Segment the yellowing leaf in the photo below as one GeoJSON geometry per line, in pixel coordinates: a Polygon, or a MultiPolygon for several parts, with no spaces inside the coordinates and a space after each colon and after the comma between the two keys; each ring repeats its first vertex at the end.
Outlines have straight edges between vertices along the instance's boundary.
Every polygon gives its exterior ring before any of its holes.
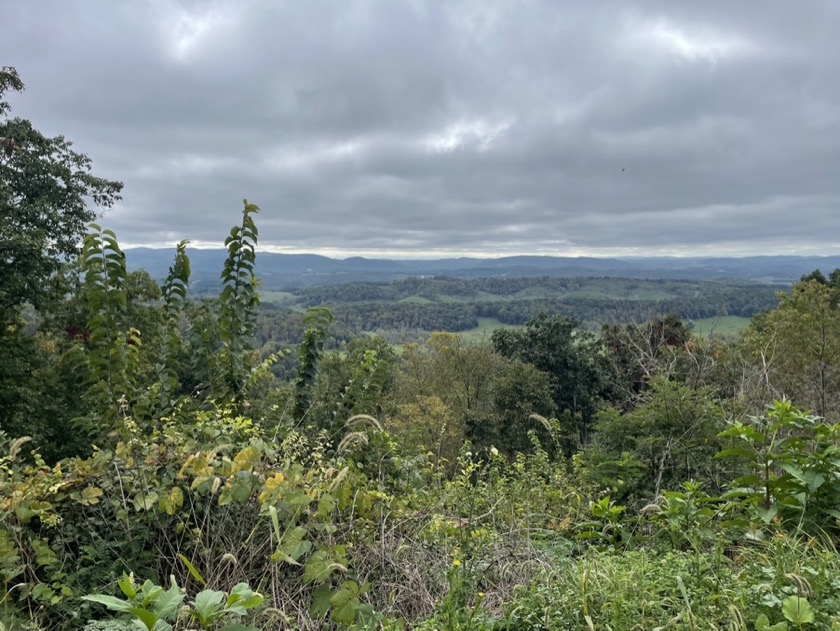
{"type": "Polygon", "coordinates": [[[259,460],[261,455],[258,449],[252,446],[248,446],[243,449],[235,456],[230,474],[234,474],[240,471],[250,471],[259,460]]]}
{"type": "Polygon", "coordinates": [[[259,501],[261,504],[266,502],[266,500],[274,495],[279,487],[285,482],[286,479],[282,472],[278,472],[266,480],[263,486],[263,489],[259,496],[259,501]]]}
{"type": "Polygon", "coordinates": [[[102,489],[95,486],[87,486],[82,492],[79,499],[79,502],[84,505],[93,505],[98,504],[103,493],[102,489]]]}
{"type": "Polygon", "coordinates": [[[173,515],[182,507],[184,499],[183,490],[177,486],[172,488],[169,492],[161,497],[159,505],[160,510],[169,515],[173,515]]]}
{"type": "Polygon", "coordinates": [[[176,479],[183,479],[187,471],[190,470],[190,466],[196,458],[198,454],[190,454],[181,467],[176,475],[176,479]]]}
{"type": "Polygon", "coordinates": [[[210,464],[211,460],[211,456],[208,454],[202,454],[196,457],[191,468],[193,474],[197,476],[212,476],[214,472],[214,467],[210,464]]]}

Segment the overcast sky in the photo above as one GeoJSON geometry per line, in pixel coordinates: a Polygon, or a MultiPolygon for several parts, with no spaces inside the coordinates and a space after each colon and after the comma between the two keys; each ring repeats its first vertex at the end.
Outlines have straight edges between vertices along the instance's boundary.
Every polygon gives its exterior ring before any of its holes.
{"type": "Polygon", "coordinates": [[[93,159],[96,174],[125,182],[123,201],[101,220],[126,244],[171,244],[185,237],[201,244],[220,243],[239,218],[243,198],[260,205],[261,244],[277,250],[386,257],[528,254],[585,255],[840,254],[840,3],[836,0],[569,1],[553,0],[379,0],[0,0],[0,65],[15,65],[28,88],[12,100],[15,114],[30,119],[46,134],[63,134],[93,159]]]}

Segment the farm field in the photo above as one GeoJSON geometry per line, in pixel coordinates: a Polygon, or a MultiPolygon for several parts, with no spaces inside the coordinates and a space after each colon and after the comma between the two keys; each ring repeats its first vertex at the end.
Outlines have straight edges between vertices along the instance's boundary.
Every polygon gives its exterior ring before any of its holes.
{"type": "Polygon", "coordinates": [[[693,321],[694,326],[692,330],[693,334],[699,337],[707,338],[711,336],[715,337],[728,336],[734,336],[740,334],[749,326],[750,320],[749,318],[737,316],[723,316],[721,317],[705,318],[693,321]]]}
{"type": "Polygon", "coordinates": [[[484,318],[478,318],[479,323],[477,327],[461,332],[460,337],[464,340],[470,342],[488,342],[493,332],[498,329],[521,329],[522,325],[515,325],[505,324],[494,318],[484,318]]]}

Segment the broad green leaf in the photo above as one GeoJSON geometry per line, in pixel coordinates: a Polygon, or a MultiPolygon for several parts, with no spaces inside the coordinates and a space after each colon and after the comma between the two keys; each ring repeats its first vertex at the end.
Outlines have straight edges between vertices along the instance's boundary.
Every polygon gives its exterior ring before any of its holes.
{"type": "Polygon", "coordinates": [[[736,457],[747,459],[751,459],[755,456],[755,452],[744,448],[732,448],[728,449],[725,449],[719,452],[715,456],[715,458],[719,458],[736,457]]]}
{"type": "Polygon", "coordinates": [[[136,598],[137,594],[133,581],[129,575],[123,575],[118,581],[118,585],[124,594],[128,599],[133,600],[136,598]]]}
{"type": "Polygon", "coordinates": [[[132,604],[121,599],[111,596],[99,594],[94,594],[80,597],[84,600],[101,604],[114,611],[129,613],[134,608],[132,604]]]}
{"type": "Polygon", "coordinates": [[[225,506],[234,503],[243,504],[247,502],[252,493],[252,488],[249,479],[237,476],[231,479],[224,487],[219,497],[219,506],[225,506]]]}
{"type": "Polygon", "coordinates": [[[817,491],[825,482],[825,476],[821,473],[813,471],[808,471],[805,475],[805,481],[809,491],[813,493],[817,491]]]}
{"type": "Polygon", "coordinates": [[[79,500],[82,505],[94,505],[99,503],[100,499],[103,494],[103,492],[101,488],[94,486],[87,486],[82,492],[79,500]]]}
{"type": "Polygon", "coordinates": [[[32,518],[38,514],[38,513],[23,506],[19,506],[15,508],[16,517],[23,524],[27,524],[32,518]]]}
{"type": "Polygon", "coordinates": [[[313,582],[322,582],[328,578],[331,572],[333,562],[328,556],[325,551],[321,550],[314,553],[307,562],[304,568],[304,582],[308,583],[313,582]]]}
{"type": "Polygon", "coordinates": [[[755,625],[755,631],[787,631],[788,627],[787,622],[781,622],[771,625],[767,615],[761,614],[756,618],[755,625]]]}
{"type": "Polygon", "coordinates": [[[144,607],[151,605],[158,596],[164,592],[163,587],[157,585],[147,578],[139,590],[139,596],[144,607]]]}
{"type": "MultiPolygon", "coordinates": [[[[338,623],[350,626],[355,618],[355,613],[356,607],[360,602],[354,598],[349,598],[349,599],[333,606],[331,613],[331,618],[338,623]]],[[[340,593],[345,590],[339,590],[340,593]]]]}
{"type": "Polygon", "coordinates": [[[310,608],[310,613],[316,617],[323,617],[329,611],[331,603],[331,599],[333,592],[328,584],[322,584],[314,591],[313,595],[312,604],[310,608]]]}
{"type": "Polygon", "coordinates": [[[307,531],[302,527],[298,526],[285,533],[280,546],[280,551],[296,562],[312,548],[312,542],[303,539],[307,535],[307,531]]]}
{"type": "Polygon", "coordinates": [[[156,597],[152,604],[152,608],[160,618],[168,619],[173,614],[179,610],[184,600],[184,593],[178,586],[174,585],[169,589],[163,592],[156,597]]]}
{"type": "Polygon", "coordinates": [[[277,550],[272,554],[271,559],[274,562],[284,562],[290,565],[300,566],[300,563],[280,550],[277,550]]]}
{"type": "Polygon", "coordinates": [[[291,506],[295,508],[301,508],[309,506],[312,500],[309,495],[297,489],[294,489],[289,492],[285,499],[286,502],[291,506]]]}
{"type": "Polygon", "coordinates": [[[808,600],[798,596],[790,596],[785,598],[782,604],[782,612],[786,619],[791,622],[798,625],[809,623],[813,623],[815,618],[813,610],[808,600]]]}
{"type": "Polygon", "coordinates": [[[52,549],[47,542],[41,539],[32,539],[30,543],[35,553],[35,559],[36,565],[43,567],[50,566],[59,562],[56,554],[52,549]]]}
{"type": "Polygon", "coordinates": [[[757,513],[761,519],[765,524],[769,524],[778,513],[778,505],[774,504],[767,509],[761,507],[757,507],[756,510],[757,513]]]}
{"type": "Polygon", "coordinates": [[[130,611],[130,613],[140,620],[149,631],[153,631],[158,627],[159,617],[154,613],[146,609],[138,607],[133,607],[130,611]]]}
{"type": "Polygon", "coordinates": [[[226,603],[230,606],[235,605],[245,609],[249,609],[257,606],[264,602],[264,596],[250,589],[247,583],[238,583],[231,591],[226,603]]]}
{"type": "Polygon", "coordinates": [[[139,512],[143,512],[152,509],[158,500],[158,494],[153,491],[146,494],[140,493],[133,498],[133,502],[135,509],[139,512]]]}
{"type": "Polygon", "coordinates": [[[197,594],[193,603],[194,610],[198,615],[202,622],[208,622],[215,614],[221,610],[225,596],[224,592],[206,589],[197,594]]]}
{"type": "Polygon", "coordinates": [[[259,460],[261,456],[261,454],[259,450],[252,446],[247,446],[240,451],[235,457],[232,465],[231,472],[233,474],[242,471],[250,471],[259,460]]]}
{"type": "Polygon", "coordinates": [[[806,482],[806,474],[798,467],[792,464],[788,463],[777,463],[779,467],[800,481],[804,483],[806,482]]]}
{"type": "Polygon", "coordinates": [[[327,518],[333,511],[336,505],[336,500],[332,495],[325,493],[319,500],[316,516],[319,518],[327,518]]]}
{"type": "Polygon", "coordinates": [[[159,508],[168,515],[173,515],[183,506],[184,496],[182,489],[176,485],[167,493],[162,496],[159,503],[159,508]]]}

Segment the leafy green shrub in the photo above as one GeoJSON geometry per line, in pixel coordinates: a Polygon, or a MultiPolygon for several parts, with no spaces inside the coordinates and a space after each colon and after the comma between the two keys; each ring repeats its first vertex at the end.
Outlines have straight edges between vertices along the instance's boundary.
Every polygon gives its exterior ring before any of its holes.
{"type": "Polygon", "coordinates": [[[611,407],[599,412],[592,443],[583,450],[578,460],[579,475],[603,488],[616,500],[625,503],[647,503],[656,499],[662,490],[677,487],[686,480],[703,481],[707,488],[717,489],[722,483],[723,464],[713,458],[722,447],[717,435],[724,427],[724,409],[708,389],[696,389],[657,376],[648,382],[635,408],[625,414],[611,407]]]}
{"type": "Polygon", "coordinates": [[[664,491],[657,502],[645,507],[642,512],[648,516],[649,521],[655,528],[653,535],[655,539],[666,541],[671,548],[678,550],[692,549],[699,551],[711,548],[716,542],[720,531],[721,503],[719,499],[707,496],[699,483],[688,481],[683,483],[681,491],[664,491]]]}
{"type": "MultiPolygon", "coordinates": [[[[39,615],[67,620],[88,612],[75,606],[74,595],[98,592],[131,568],[145,576],[164,577],[174,574],[182,585],[194,580],[178,560],[180,554],[188,558],[211,583],[225,589],[241,581],[267,581],[283,586],[287,603],[273,603],[280,610],[310,599],[315,589],[329,589],[331,597],[347,587],[352,575],[348,547],[372,531],[365,525],[376,520],[384,496],[368,488],[366,478],[346,462],[324,458],[323,448],[301,437],[290,436],[277,447],[269,446],[260,429],[249,420],[223,409],[188,413],[185,418],[164,419],[160,429],[145,433],[126,418],[123,439],[112,448],[99,450],[90,458],[63,462],[50,469],[37,460],[33,466],[17,462],[17,445],[0,469],[0,545],[4,546],[3,567],[5,582],[18,585],[12,597],[39,615]]],[[[343,608],[330,611],[346,622],[343,608]]]]}
{"type": "Polygon", "coordinates": [[[778,521],[789,527],[817,533],[825,530],[836,533],[840,509],[840,424],[828,424],[785,401],[778,401],[769,407],[766,415],[750,417],[746,423],[735,421],[719,436],[732,440],[733,446],[718,453],[718,458],[732,459],[740,464],[747,472],[733,481],[725,497],[734,501],[737,508],[743,509],[746,521],[760,525],[778,521]]]}
{"type": "MultiPolygon", "coordinates": [[[[106,606],[111,611],[129,616],[135,628],[151,631],[170,631],[173,623],[186,620],[189,626],[197,625],[202,630],[218,629],[222,631],[260,631],[229,620],[245,617],[249,610],[259,606],[265,600],[262,595],[251,590],[246,583],[239,583],[232,588],[229,594],[208,589],[201,590],[189,604],[184,604],[185,592],[174,581],[168,590],[147,580],[141,585],[136,585],[133,576],[125,575],[117,582],[125,598],[118,598],[103,594],[86,595],[81,599],[106,606]]],[[[194,578],[200,582],[205,581],[190,563],[185,561],[194,578]]]]}

